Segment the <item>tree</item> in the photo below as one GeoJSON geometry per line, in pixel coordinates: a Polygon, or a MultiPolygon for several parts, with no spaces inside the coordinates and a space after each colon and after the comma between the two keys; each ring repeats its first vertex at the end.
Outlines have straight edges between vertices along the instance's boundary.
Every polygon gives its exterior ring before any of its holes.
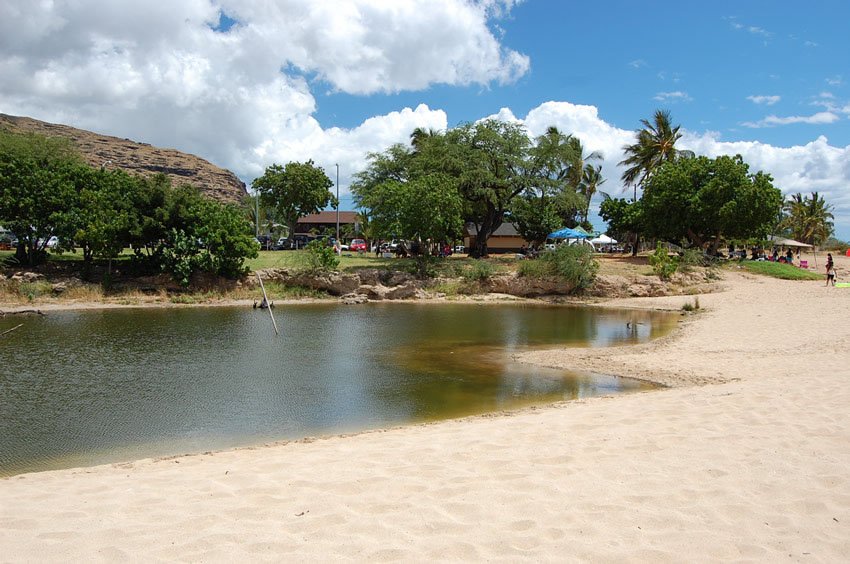
{"type": "Polygon", "coordinates": [[[458,149],[453,163],[461,168],[452,171],[457,175],[459,189],[466,205],[465,217],[475,225],[477,235],[470,253],[474,258],[488,256],[487,240],[502,224],[514,198],[522,192],[532,181],[526,173],[529,168],[528,153],[530,141],[523,127],[517,124],[501,122],[496,120],[486,120],[475,124],[467,124],[448,132],[449,141],[458,149]]]}
{"type": "Polygon", "coordinates": [[[608,195],[603,193],[604,198],[600,208],[600,215],[607,224],[608,228],[607,232],[611,236],[621,241],[629,239],[630,234],[638,233],[641,229],[642,214],[640,210],[641,202],[629,201],[624,198],[620,199],[612,198],[608,195]]]}
{"type": "MultiPolygon", "coordinates": [[[[643,128],[636,131],[636,143],[622,147],[627,158],[617,164],[627,167],[621,177],[625,186],[634,186],[634,202],[637,202],[637,185],[645,186],[654,173],[663,163],[675,160],[679,157],[692,157],[693,153],[689,151],[679,151],[674,145],[681,137],[680,126],[671,127],[670,112],[665,110],[656,110],[652,124],[646,119],[641,120],[643,128]]],[[[640,239],[640,233],[636,231],[626,234],[628,239],[632,242],[632,250],[633,256],[637,254],[640,239]]]]}
{"type": "Polygon", "coordinates": [[[580,171],[584,157],[582,145],[577,138],[561,133],[555,126],[547,128],[544,134],[536,138],[534,146],[530,147],[528,168],[526,174],[528,181],[525,190],[514,199],[510,208],[510,218],[524,238],[534,244],[542,244],[549,233],[561,227],[568,226],[572,227],[577,224],[576,217],[584,206],[584,199],[577,191],[581,178],[580,171]]]}
{"type": "Polygon", "coordinates": [[[644,186],[656,169],[666,162],[674,160],[679,156],[694,156],[691,151],[679,151],[674,144],[683,136],[679,132],[680,126],[671,127],[670,114],[667,110],[656,110],[652,124],[646,119],[641,120],[643,128],[636,131],[636,143],[622,147],[627,157],[618,164],[627,167],[622,176],[622,180],[626,186],[635,186],[634,200],[637,201],[637,185],[644,186]]]}
{"type": "Polygon", "coordinates": [[[782,201],[781,192],[773,186],[771,177],[761,171],[750,175],[748,166],[739,154],[735,157],[721,156],[715,159],[700,157],[670,161],[660,166],[648,180],[640,206],[641,225],[646,235],[679,244],[683,242],[688,246],[708,248],[713,252],[724,238],[739,239],[766,238],[776,223],[782,201]]]}
{"type": "Polygon", "coordinates": [[[4,226],[17,234],[19,242],[15,257],[22,263],[34,265],[45,259],[47,242],[52,235],[69,236],[71,228],[69,210],[73,208],[76,196],[71,174],[83,161],[68,141],[31,134],[22,135],[0,131],[0,219],[4,226]]]}
{"type": "Polygon", "coordinates": [[[332,203],[337,202],[330,190],[334,184],[321,167],[317,167],[311,159],[304,163],[290,162],[283,167],[274,164],[267,168],[263,175],[252,182],[252,187],[260,192],[260,203],[265,206],[274,207],[280,220],[286,225],[290,233],[294,233],[297,220],[306,214],[317,213],[332,203]]]}
{"type": "Polygon", "coordinates": [[[602,177],[601,170],[601,165],[593,165],[588,163],[584,167],[581,182],[579,186],[579,192],[585,197],[585,204],[582,213],[582,223],[588,223],[589,208],[593,197],[600,187],[606,180],[602,177]]]}
{"type": "Polygon", "coordinates": [[[819,246],[829,238],[833,231],[833,221],[832,206],[826,203],[824,199],[820,197],[818,192],[812,192],[811,197],[803,196],[799,193],[793,195],[783,206],[786,215],[780,225],[784,229],[788,230],[791,237],[805,243],[819,246]]]}
{"type": "Polygon", "coordinates": [[[245,258],[257,258],[258,250],[253,234],[253,225],[244,217],[237,205],[225,204],[212,200],[203,198],[199,201],[197,210],[198,220],[191,234],[203,244],[203,269],[228,278],[235,278],[245,273],[244,262],[245,258]]]}
{"type": "Polygon", "coordinates": [[[506,219],[516,222],[520,230],[529,240],[541,241],[556,227],[577,225],[576,216],[587,207],[586,197],[578,193],[586,160],[598,159],[598,154],[585,155],[580,140],[551,127],[533,143],[521,125],[493,120],[486,120],[475,124],[465,124],[446,132],[418,129],[411,134],[411,146],[393,145],[382,153],[369,154],[369,167],[356,175],[352,188],[356,204],[364,209],[377,236],[389,237],[400,236],[404,229],[402,216],[403,200],[413,193],[423,202],[433,200],[414,183],[425,181],[423,186],[438,190],[435,205],[445,205],[435,225],[425,226],[428,221],[421,212],[416,217],[423,232],[435,233],[437,223],[447,236],[457,222],[450,216],[457,200],[449,197],[453,189],[460,196],[462,221],[475,224],[476,238],[470,253],[473,257],[487,256],[487,241],[506,219]]]}
{"type": "Polygon", "coordinates": [[[118,256],[130,240],[130,230],[134,213],[129,206],[136,183],[134,179],[122,171],[107,171],[80,165],[72,176],[77,192],[77,205],[74,211],[73,244],[82,247],[84,262],[89,269],[94,257],[105,259],[109,262],[108,272],[111,273],[112,260],[118,256]]]}

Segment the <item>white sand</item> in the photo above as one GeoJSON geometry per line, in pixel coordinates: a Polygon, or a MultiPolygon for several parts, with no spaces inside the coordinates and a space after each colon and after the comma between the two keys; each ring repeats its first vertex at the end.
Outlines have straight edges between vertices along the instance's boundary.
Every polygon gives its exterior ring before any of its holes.
{"type": "MultiPolygon", "coordinates": [[[[646,345],[601,351],[576,349],[529,353],[525,359],[555,366],[587,367],[613,374],[655,378],[677,387],[635,395],[593,399],[516,413],[208,455],[24,475],[0,481],[0,561],[185,560],[189,561],[346,560],[724,561],[728,560],[829,562],[850,561],[850,289],[825,288],[822,282],[791,282],[729,274],[726,292],[700,296],[701,309],[674,336],[646,345]]],[[[621,300],[615,305],[678,308],[692,297],[621,300]]],[[[839,257],[839,278],[850,279],[850,263],[839,257]]]]}

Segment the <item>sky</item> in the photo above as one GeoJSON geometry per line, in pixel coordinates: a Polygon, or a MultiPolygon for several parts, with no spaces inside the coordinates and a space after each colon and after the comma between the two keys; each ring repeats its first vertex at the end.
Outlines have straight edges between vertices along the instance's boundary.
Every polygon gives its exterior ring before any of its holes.
{"type": "MultiPolygon", "coordinates": [[[[0,113],[30,117],[189,152],[235,172],[248,185],[270,165],[312,159],[339,183],[342,210],[353,208],[348,188],[352,175],[367,167],[367,154],[407,140],[415,127],[444,129],[490,117],[521,122],[534,137],[551,125],[579,137],[588,151],[603,152],[604,191],[617,198],[631,194],[620,183],[622,147],[633,141],[635,130],[658,109],[667,109],[684,134],[678,146],[708,156],[741,154],[752,170],[769,172],[784,195],[817,191],[834,207],[836,236],[850,241],[850,1],[820,0],[804,3],[781,0],[693,2],[672,1],[474,0],[107,0],[4,0],[0,5],[0,113]]],[[[604,223],[594,215],[595,228],[604,229],[604,223]]]]}

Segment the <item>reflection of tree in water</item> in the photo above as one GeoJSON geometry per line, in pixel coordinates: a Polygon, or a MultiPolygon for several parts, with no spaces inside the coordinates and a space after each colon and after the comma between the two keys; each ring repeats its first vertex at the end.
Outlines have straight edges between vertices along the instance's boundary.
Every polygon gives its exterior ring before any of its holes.
{"type": "Polygon", "coordinates": [[[411,414],[423,420],[470,415],[579,398],[596,392],[593,378],[563,371],[512,362],[501,347],[467,343],[444,347],[427,347],[420,344],[393,349],[386,357],[387,362],[397,367],[399,373],[408,374],[403,383],[411,414]]]}

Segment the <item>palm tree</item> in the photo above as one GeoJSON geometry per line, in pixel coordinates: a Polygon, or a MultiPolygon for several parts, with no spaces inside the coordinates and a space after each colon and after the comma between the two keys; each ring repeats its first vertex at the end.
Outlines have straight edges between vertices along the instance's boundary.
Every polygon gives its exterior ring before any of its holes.
{"type": "Polygon", "coordinates": [[[656,110],[653,123],[645,119],[641,120],[643,128],[636,131],[636,143],[622,147],[627,157],[618,164],[628,167],[622,175],[622,180],[626,186],[634,185],[634,201],[637,201],[637,185],[643,186],[656,169],[665,162],[674,160],[679,157],[693,157],[693,152],[676,150],[675,144],[682,136],[679,125],[672,127],[669,110],[656,110]]]}
{"type": "Polygon", "coordinates": [[[537,137],[533,153],[534,166],[541,172],[540,176],[548,179],[548,183],[537,187],[540,191],[540,202],[541,208],[545,207],[550,196],[559,200],[558,206],[562,211],[562,220],[568,221],[571,214],[580,213],[586,206],[586,197],[582,191],[582,184],[585,161],[602,159],[602,155],[598,151],[586,155],[580,139],[570,134],[563,134],[556,126],[550,126],[543,135],[537,137]]]}
{"type": "Polygon", "coordinates": [[[831,211],[833,207],[825,202],[818,192],[812,192],[811,197],[803,196],[799,193],[792,195],[790,200],[785,203],[785,211],[787,215],[781,224],[784,229],[790,230],[792,238],[808,244],[819,245],[833,233],[833,222],[834,217],[831,211]]]}
{"type": "Polygon", "coordinates": [[[601,174],[601,165],[586,164],[583,170],[582,179],[580,185],[580,191],[586,200],[586,205],[583,211],[583,223],[587,222],[591,200],[593,196],[601,185],[606,181],[601,174]]]}

